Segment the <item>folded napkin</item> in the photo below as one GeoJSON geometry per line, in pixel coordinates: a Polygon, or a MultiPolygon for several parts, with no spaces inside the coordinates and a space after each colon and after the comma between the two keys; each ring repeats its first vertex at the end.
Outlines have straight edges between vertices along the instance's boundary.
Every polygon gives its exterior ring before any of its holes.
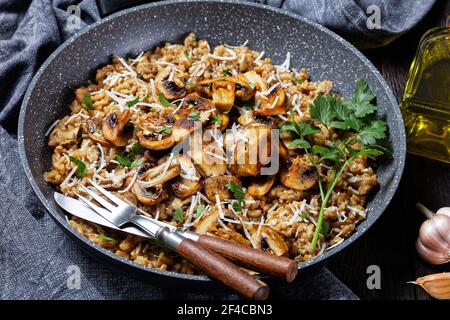
{"type": "MultiPolygon", "coordinates": [[[[17,129],[17,119],[22,98],[36,70],[56,47],[76,32],[67,29],[65,23],[69,16],[66,10],[69,5],[77,4],[81,7],[82,28],[99,19],[98,11],[94,0],[75,1],[61,0],[36,0],[30,1],[0,0],[0,82],[2,86],[0,93],[0,265],[0,299],[7,299],[225,299],[237,299],[238,295],[196,294],[170,290],[153,286],[135,279],[130,274],[120,274],[109,270],[107,265],[100,264],[81,252],[77,244],[66,236],[52,220],[32,191],[20,162],[15,134],[17,129]],[[67,284],[72,266],[77,266],[81,272],[81,289],[70,289],[67,284]]],[[[391,0],[388,4],[378,0],[362,1],[341,0],[332,2],[323,0],[309,1],[269,1],[268,4],[298,13],[310,19],[347,34],[364,35],[365,9],[366,3],[379,4],[386,10],[380,34],[395,36],[407,30],[421,18],[434,1],[391,0]],[[418,5],[414,11],[412,2],[418,5]]],[[[355,295],[331,273],[326,268],[300,283],[288,285],[277,284],[272,287],[272,297],[279,299],[358,299],[355,295]]]]}

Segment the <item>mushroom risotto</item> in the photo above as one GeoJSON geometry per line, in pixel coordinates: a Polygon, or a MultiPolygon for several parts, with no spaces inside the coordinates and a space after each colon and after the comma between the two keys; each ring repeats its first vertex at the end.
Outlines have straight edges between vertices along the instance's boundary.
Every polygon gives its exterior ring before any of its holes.
{"type": "MultiPolygon", "coordinates": [[[[264,53],[250,50],[245,43],[240,46],[222,45],[214,47],[190,33],[181,44],[167,44],[150,52],[143,52],[134,58],[113,57],[112,63],[97,70],[95,83],[75,90],[75,98],[69,107],[72,113],[55,122],[48,130],[49,146],[53,148],[52,168],[44,174],[45,180],[67,195],[84,194],[79,185],[89,186],[91,179],[138,208],[139,213],[202,234],[206,233],[302,262],[311,259],[338,245],[353,233],[358,223],[366,218],[367,211],[365,207],[370,191],[377,186],[377,177],[371,165],[376,157],[387,152],[375,142],[385,137],[386,123],[373,117],[377,109],[372,92],[363,79],[357,82],[354,96],[344,99],[332,91],[332,81],[311,82],[307,70],[292,68],[289,52],[281,65],[274,65],[264,53]],[[200,148],[193,146],[194,134],[200,134],[200,148]],[[249,154],[257,150],[257,158],[249,154]]],[[[73,228],[93,242],[120,256],[149,267],[192,274],[200,272],[190,264],[154,241],[116,231],[71,216],[69,220],[73,228]]]]}

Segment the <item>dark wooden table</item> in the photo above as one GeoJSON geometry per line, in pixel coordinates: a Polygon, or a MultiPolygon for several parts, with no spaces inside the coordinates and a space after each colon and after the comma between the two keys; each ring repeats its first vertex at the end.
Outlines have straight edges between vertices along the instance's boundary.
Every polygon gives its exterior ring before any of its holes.
{"type": "MultiPolygon", "coordinates": [[[[421,261],[415,250],[415,243],[420,225],[424,220],[424,216],[415,209],[415,203],[419,201],[434,211],[444,206],[450,206],[450,165],[448,165],[408,154],[401,184],[394,198],[389,207],[376,224],[356,243],[329,264],[329,268],[351,289],[362,299],[431,299],[422,289],[406,282],[422,276],[438,272],[450,271],[450,264],[439,266],[432,266],[421,261]],[[366,283],[368,276],[367,267],[371,265],[378,265],[381,270],[381,289],[368,290],[366,283]]],[[[378,49],[364,51],[364,53],[380,71],[391,87],[398,100],[400,102],[410,65],[422,34],[429,29],[436,26],[444,25],[445,13],[449,9],[450,0],[438,0],[435,6],[425,19],[410,32],[386,47],[378,49]]]]}

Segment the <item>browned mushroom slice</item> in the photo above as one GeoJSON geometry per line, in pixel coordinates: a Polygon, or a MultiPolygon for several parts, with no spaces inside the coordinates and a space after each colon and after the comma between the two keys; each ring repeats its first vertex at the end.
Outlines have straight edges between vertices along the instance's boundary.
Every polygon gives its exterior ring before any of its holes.
{"type": "Polygon", "coordinates": [[[142,178],[141,182],[138,181],[134,184],[140,184],[145,187],[151,187],[162,184],[176,177],[181,173],[181,169],[179,163],[175,158],[171,160],[167,159],[167,160],[159,165],[148,170],[142,173],[142,178]]]}
{"type": "Polygon", "coordinates": [[[234,104],[236,87],[235,83],[229,81],[223,80],[217,80],[212,85],[212,99],[216,108],[221,112],[229,112],[234,104]]]}
{"type": "Polygon", "coordinates": [[[145,205],[156,205],[160,203],[168,198],[167,194],[161,185],[157,186],[149,187],[145,187],[138,183],[135,183],[132,188],[132,192],[136,195],[138,201],[145,205]]]}
{"type": "Polygon", "coordinates": [[[259,174],[262,167],[269,164],[271,155],[271,129],[269,126],[261,124],[251,124],[230,133],[226,135],[226,140],[227,150],[232,150],[229,168],[230,172],[237,176],[255,176],[259,174]]]}
{"type": "Polygon", "coordinates": [[[130,117],[130,113],[129,109],[125,109],[119,116],[116,112],[112,112],[104,119],[102,127],[102,132],[105,139],[115,145],[121,147],[127,145],[128,141],[132,134],[132,130],[126,130],[126,126],[128,121],[130,117]]]}
{"type": "Polygon", "coordinates": [[[203,190],[207,198],[212,202],[216,202],[216,195],[218,195],[221,201],[233,198],[233,194],[227,189],[226,185],[231,182],[237,185],[241,186],[241,181],[237,177],[233,176],[212,176],[214,177],[209,177],[205,179],[204,183],[203,190]]]}
{"type": "Polygon", "coordinates": [[[221,238],[239,243],[246,246],[251,246],[251,242],[246,238],[238,232],[232,229],[228,229],[220,228],[215,232],[215,235],[221,238]]]}
{"type": "Polygon", "coordinates": [[[257,91],[259,91],[263,92],[268,90],[267,86],[266,85],[260,76],[253,70],[246,72],[243,76],[243,78],[245,78],[249,84],[255,87],[257,91]]]}
{"type": "Polygon", "coordinates": [[[196,170],[195,167],[188,156],[184,155],[179,158],[181,170],[180,177],[171,185],[174,192],[176,196],[180,198],[185,199],[198,192],[202,187],[202,182],[200,176],[196,170]]]}
{"type": "Polygon", "coordinates": [[[247,79],[244,75],[240,74],[237,78],[232,78],[236,86],[236,98],[242,101],[247,101],[251,99],[254,95],[255,91],[249,83],[247,79]]]}
{"type": "Polygon", "coordinates": [[[318,178],[318,173],[316,167],[312,165],[307,156],[303,155],[298,157],[294,159],[288,169],[281,170],[280,175],[280,183],[286,187],[298,190],[307,190],[311,188],[315,185],[318,178]]]}
{"type": "MultiPolygon", "coordinates": [[[[209,141],[204,143],[203,139],[206,135],[200,138],[202,139],[197,139],[195,135],[191,135],[191,137],[189,140],[190,146],[189,155],[193,161],[198,171],[203,177],[218,176],[225,175],[227,167],[227,163],[226,154],[222,147],[215,141],[213,142],[209,141]]],[[[217,139],[221,139],[220,137],[217,139]]]]}
{"type": "Polygon", "coordinates": [[[112,145],[110,142],[106,141],[103,135],[101,127],[102,127],[102,120],[99,118],[90,118],[86,120],[84,124],[84,128],[88,135],[90,139],[104,146],[109,147],[112,145]]]}
{"type": "Polygon", "coordinates": [[[279,86],[272,90],[268,95],[259,97],[260,104],[258,108],[255,110],[255,114],[263,116],[278,115],[286,114],[285,93],[284,89],[279,86]]]}
{"type": "Polygon", "coordinates": [[[288,251],[288,247],[282,236],[279,234],[274,230],[269,227],[265,226],[262,226],[261,231],[262,236],[268,245],[275,255],[280,256],[281,256],[285,255],[288,251]]]}
{"type": "Polygon", "coordinates": [[[247,192],[251,195],[257,198],[259,198],[265,195],[270,189],[274,183],[275,179],[275,176],[259,176],[261,177],[254,178],[248,187],[247,192]]]}
{"type": "Polygon", "coordinates": [[[218,209],[214,206],[211,210],[207,212],[199,222],[194,225],[195,229],[195,232],[199,234],[205,234],[212,231],[216,226],[217,222],[217,220],[220,216],[218,209]]]}
{"type": "Polygon", "coordinates": [[[158,114],[149,114],[145,120],[140,124],[139,129],[136,135],[140,143],[144,148],[152,150],[165,150],[172,147],[175,143],[172,137],[172,128],[173,124],[176,120],[171,113],[160,113],[158,114]]]}
{"type": "Polygon", "coordinates": [[[157,87],[159,92],[162,93],[167,100],[171,101],[183,98],[187,93],[187,91],[184,84],[181,80],[177,79],[176,79],[172,81],[166,80],[161,81],[157,83],[157,87]]]}
{"type": "Polygon", "coordinates": [[[184,101],[182,107],[177,115],[177,120],[174,125],[172,129],[172,137],[175,143],[179,143],[183,141],[188,135],[194,131],[196,127],[196,123],[200,122],[204,125],[215,113],[215,109],[213,104],[211,100],[201,97],[194,93],[187,96],[184,101]]]}

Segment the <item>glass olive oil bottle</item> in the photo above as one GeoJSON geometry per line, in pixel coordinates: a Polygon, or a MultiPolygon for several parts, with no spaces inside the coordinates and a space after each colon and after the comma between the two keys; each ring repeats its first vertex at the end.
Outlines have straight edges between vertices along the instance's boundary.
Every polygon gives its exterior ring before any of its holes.
{"type": "Polygon", "coordinates": [[[422,38],[409,72],[401,105],[406,131],[408,152],[450,163],[450,28],[440,27],[429,30],[422,38]]]}

